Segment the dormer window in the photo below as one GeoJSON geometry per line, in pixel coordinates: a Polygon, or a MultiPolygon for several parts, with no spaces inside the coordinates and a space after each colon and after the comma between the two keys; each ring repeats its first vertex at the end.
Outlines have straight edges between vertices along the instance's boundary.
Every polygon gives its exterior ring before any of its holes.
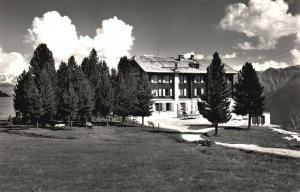
{"type": "Polygon", "coordinates": [[[199,68],[199,64],[197,63],[189,63],[189,67],[198,69],[199,68]]]}

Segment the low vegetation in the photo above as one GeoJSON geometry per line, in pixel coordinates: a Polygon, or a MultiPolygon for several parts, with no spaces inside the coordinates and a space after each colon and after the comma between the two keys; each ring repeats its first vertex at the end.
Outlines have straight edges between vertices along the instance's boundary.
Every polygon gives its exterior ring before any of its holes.
{"type": "MultiPolygon", "coordinates": [[[[62,139],[35,137],[0,132],[0,191],[150,191],[243,191],[247,188],[247,191],[297,191],[300,187],[300,164],[299,159],[260,154],[225,148],[215,145],[208,147],[203,147],[196,144],[179,143],[166,133],[154,132],[150,129],[127,125],[127,126],[121,125],[117,126],[101,126],[91,129],[77,128],[62,130],[35,129],[23,130],[27,132],[39,131],[39,135],[66,136],[72,136],[76,139],[62,139]]],[[[226,138],[227,133],[223,131],[222,135],[215,138],[226,138]]],[[[252,133],[256,128],[243,133],[243,134],[252,133]]],[[[238,134],[232,131],[227,134],[238,134]]]]}

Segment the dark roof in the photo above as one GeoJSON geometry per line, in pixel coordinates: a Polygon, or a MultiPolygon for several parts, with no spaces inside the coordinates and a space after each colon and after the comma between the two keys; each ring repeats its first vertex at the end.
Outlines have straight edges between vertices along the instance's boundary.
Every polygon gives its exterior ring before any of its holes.
{"type": "MultiPolygon", "coordinates": [[[[160,73],[174,73],[175,64],[177,64],[177,72],[182,73],[206,73],[207,66],[210,65],[211,61],[210,60],[202,59],[182,59],[179,61],[177,60],[173,57],[168,57],[146,56],[135,56],[130,60],[134,60],[145,72],[160,73]],[[188,65],[192,63],[193,64],[199,64],[199,68],[193,68],[188,65]]],[[[226,73],[236,73],[238,72],[226,64],[224,63],[223,62],[226,73]]]]}

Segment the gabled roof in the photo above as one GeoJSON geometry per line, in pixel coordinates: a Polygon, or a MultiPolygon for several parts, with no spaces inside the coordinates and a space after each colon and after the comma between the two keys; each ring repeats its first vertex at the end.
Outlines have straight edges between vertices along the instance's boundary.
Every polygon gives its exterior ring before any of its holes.
{"type": "MultiPolygon", "coordinates": [[[[174,73],[174,69],[176,64],[177,64],[177,69],[176,71],[180,73],[206,73],[207,71],[207,66],[210,65],[211,61],[210,60],[200,59],[182,59],[179,61],[177,60],[173,57],[167,57],[147,56],[135,56],[130,60],[134,60],[145,72],[160,73],[174,73]],[[199,68],[193,68],[188,65],[192,63],[195,64],[199,64],[199,68]]],[[[226,73],[236,73],[238,72],[226,64],[224,63],[223,62],[226,73]]]]}

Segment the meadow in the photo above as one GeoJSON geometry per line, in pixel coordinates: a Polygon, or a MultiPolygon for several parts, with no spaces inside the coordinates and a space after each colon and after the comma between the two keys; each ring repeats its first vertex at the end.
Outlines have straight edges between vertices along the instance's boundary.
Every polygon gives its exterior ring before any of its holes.
{"type": "MultiPolygon", "coordinates": [[[[36,129],[15,130],[14,134],[6,133],[4,128],[0,129],[0,191],[232,191],[300,191],[300,163],[299,159],[237,150],[215,145],[208,147],[190,143],[179,143],[171,133],[154,132],[150,129],[131,125],[117,125],[115,126],[97,126],[92,129],[82,128],[67,128],[62,130],[36,129]],[[17,133],[25,132],[26,134],[17,133]]],[[[217,139],[227,140],[230,134],[242,134],[242,132],[235,133],[231,130],[226,134],[224,130],[217,139]]],[[[247,132],[247,138],[252,133],[257,134],[257,130],[252,132],[247,132]]]]}

